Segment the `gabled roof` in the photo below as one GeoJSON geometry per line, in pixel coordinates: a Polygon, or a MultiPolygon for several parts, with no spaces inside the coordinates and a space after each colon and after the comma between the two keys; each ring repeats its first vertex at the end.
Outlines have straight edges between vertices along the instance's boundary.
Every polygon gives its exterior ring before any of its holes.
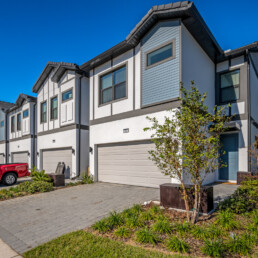
{"type": "Polygon", "coordinates": [[[76,71],[78,73],[83,73],[82,69],[81,71],[78,65],[73,63],[70,63],[60,62],[57,67],[51,79],[54,82],[58,82],[66,71],[68,70],[72,71],[76,71]]]}
{"type": "Polygon", "coordinates": [[[21,93],[21,95],[20,93],[16,101],[13,105],[13,106],[8,109],[8,112],[10,112],[22,106],[25,100],[27,102],[32,102],[36,103],[37,99],[37,98],[32,96],[21,93]]]}
{"type": "Polygon", "coordinates": [[[58,63],[56,62],[48,62],[47,64],[38,78],[32,89],[33,92],[36,93],[37,93],[41,86],[49,75],[53,69],[57,67],[58,65],[58,63]]]}
{"type": "Polygon", "coordinates": [[[159,21],[170,19],[181,19],[184,24],[211,59],[215,61],[217,56],[223,55],[223,51],[201,16],[197,9],[193,3],[189,1],[183,1],[169,4],[161,5],[152,7],[148,12],[129,34],[126,39],[113,47],[85,63],[80,66],[82,70],[89,72],[89,70],[106,62],[112,58],[117,56],[125,52],[139,44],[140,41],[147,32],[159,21]]]}
{"type": "Polygon", "coordinates": [[[8,110],[8,109],[13,107],[15,105],[13,103],[2,101],[0,101],[0,109],[2,109],[4,111],[8,110]]]}

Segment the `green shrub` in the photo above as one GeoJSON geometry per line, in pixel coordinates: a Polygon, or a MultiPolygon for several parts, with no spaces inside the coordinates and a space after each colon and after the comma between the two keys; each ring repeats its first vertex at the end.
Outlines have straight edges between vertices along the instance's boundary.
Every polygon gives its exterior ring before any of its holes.
{"type": "Polygon", "coordinates": [[[28,189],[25,191],[32,194],[34,193],[39,192],[43,193],[41,192],[48,192],[53,190],[53,184],[48,182],[42,181],[33,181],[31,182],[27,182],[29,183],[26,187],[25,189],[28,189]]]}
{"type": "Polygon", "coordinates": [[[238,224],[233,213],[228,210],[223,211],[219,212],[217,216],[217,221],[216,219],[215,224],[219,225],[220,226],[226,230],[232,230],[238,228],[238,224]]]}
{"type": "Polygon", "coordinates": [[[175,230],[178,234],[182,236],[189,232],[190,232],[191,228],[191,227],[190,223],[189,223],[185,221],[182,223],[176,223],[173,225],[175,230]]]}
{"type": "Polygon", "coordinates": [[[130,237],[128,236],[131,236],[132,233],[131,230],[130,230],[124,226],[122,226],[120,227],[114,231],[114,235],[115,235],[120,238],[124,238],[123,239],[130,237]]]}
{"type": "Polygon", "coordinates": [[[163,215],[164,211],[159,207],[161,206],[155,206],[157,205],[154,206],[149,210],[152,215],[155,216],[163,215]]]}
{"type": "Polygon", "coordinates": [[[92,228],[98,231],[98,232],[103,234],[104,233],[105,233],[110,230],[110,228],[107,222],[107,218],[106,220],[105,218],[100,220],[99,221],[94,224],[93,224],[92,228]]]}
{"type": "Polygon", "coordinates": [[[153,224],[152,228],[154,232],[165,234],[171,234],[172,230],[172,226],[170,222],[166,220],[159,220],[154,224],[153,224]]]}
{"type": "Polygon", "coordinates": [[[183,240],[182,240],[175,236],[174,236],[170,238],[169,238],[166,243],[167,248],[171,251],[179,252],[183,253],[187,253],[188,252],[190,248],[188,244],[183,240]]]}
{"type": "Polygon", "coordinates": [[[206,255],[213,257],[223,257],[223,255],[225,252],[225,246],[222,242],[221,240],[206,240],[204,241],[204,245],[201,249],[202,252],[206,255]]]}
{"type": "Polygon", "coordinates": [[[94,183],[93,176],[91,175],[86,175],[86,173],[84,173],[82,177],[81,184],[90,184],[94,183]]]}
{"type": "Polygon", "coordinates": [[[148,210],[143,212],[139,215],[139,220],[143,222],[145,224],[153,219],[154,219],[154,217],[152,213],[148,210]]]}
{"type": "Polygon", "coordinates": [[[217,238],[224,236],[227,234],[225,231],[218,227],[214,225],[212,225],[207,228],[207,229],[209,232],[209,237],[214,239],[217,238]]]}
{"type": "Polygon", "coordinates": [[[228,250],[233,253],[236,254],[242,255],[246,255],[250,254],[251,250],[251,247],[247,241],[246,241],[247,239],[243,237],[234,236],[229,242],[227,245],[228,250]]]}
{"type": "Polygon", "coordinates": [[[144,226],[144,223],[140,220],[139,220],[137,215],[133,215],[131,216],[127,218],[126,217],[125,224],[131,228],[135,228],[144,226]]]}
{"type": "Polygon", "coordinates": [[[124,221],[123,220],[122,216],[119,214],[118,214],[114,211],[115,212],[111,212],[109,218],[108,216],[107,222],[109,226],[110,229],[113,229],[114,227],[122,225],[124,221]]]}
{"type": "Polygon", "coordinates": [[[136,241],[140,243],[146,243],[156,245],[159,241],[159,240],[158,236],[149,229],[147,228],[143,228],[145,229],[141,229],[136,232],[136,241]]]}
{"type": "Polygon", "coordinates": [[[51,182],[52,180],[46,173],[45,175],[45,170],[38,171],[36,167],[34,167],[31,169],[31,173],[30,176],[31,176],[33,181],[38,181],[51,182]]]}
{"type": "Polygon", "coordinates": [[[211,232],[209,230],[202,226],[203,227],[198,226],[194,226],[191,231],[191,233],[193,236],[194,237],[200,239],[206,239],[211,237],[211,232]]]}
{"type": "Polygon", "coordinates": [[[250,180],[243,181],[241,186],[235,191],[231,197],[227,199],[222,202],[218,205],[219,210],[224,210],[228,209],[232,212],[238,214],[239,214],[254,210],[258,208],[258,180],[252,180],[248,179],[250,180]]]}
{"type": "Polygon", "coordinates": [[[249,246],[256,245],[258,244],[258,237],[257,228],[256,231],[257,232],[251,233],[248,232],[242,235],[242,238],[249,246]]]}
{"type": "Polygon", "coordinates": [[[132,211],[138,214],[140,214],[142,211],[143,210],[141,205],[139,204],[135,204],[131,209],[132,211]]]}

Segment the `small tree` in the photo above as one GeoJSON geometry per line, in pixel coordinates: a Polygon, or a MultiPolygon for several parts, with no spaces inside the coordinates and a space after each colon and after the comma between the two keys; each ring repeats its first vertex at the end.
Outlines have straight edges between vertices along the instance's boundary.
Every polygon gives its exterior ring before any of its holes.
{"type": "Polygon", "coordinates": [[[218,168],[224,165],[220,162],[221,151],[220,134],[226,130],[224,123],[230,120],[226,116],[223,108],[219,108],[215,106],[213,112],[209,112],[208,107],[204,104],[207,94],[201,94],[194,84],[194,82],[191,82],[191,90],[186,90],[181,83],[181,98],[182,104],[180,108],[171,111],[172,113],[171,117],[165,117],[165,121],[162,124],[155,118],[146,117],[152,122],[152,126],[143,130],[148,131],[153,131],[151,138],[155,145],[155,149],[150,151],[150,159],[154,161],[162,173],[180,181],[182,190],[182,196],[184,200],[187,213],[187,220],[193,223],[198,221],[201,199],[201,186],[207,174],[214,172],[218,168]],[[194,192],[193,199],[193,212],[190,213],[189,207],[190,193],[187,189],[185,181],[186,177],[190,180],[190,184],[193,185],[194,192]]]}

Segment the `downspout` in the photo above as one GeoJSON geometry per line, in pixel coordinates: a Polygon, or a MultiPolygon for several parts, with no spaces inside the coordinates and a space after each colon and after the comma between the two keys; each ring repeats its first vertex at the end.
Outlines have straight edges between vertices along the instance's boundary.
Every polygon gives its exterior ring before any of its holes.
{"type": "Polygon", "coordinates": [[[8,120],[7,110],[5,113],[5,156],[6,154],[5,158],[5,162],[8,163],[9,157],[8,148],[9,150],[8,146],[9,144],[8,139],[7,135],[8,137],[8,122],[7,118],[8,120]]]}
{"type": "Polygon", "coordinates": [[[79,128],[78,147],[79,152],[78,157],[79,157],[78,162],[78,166],[79,170],[78,173],[78,177],[79,177],[81,173],[80,169],[81,171],[81,80],[83,76],[82,74],[79,78],[79,128]]]}
{"type": "Polygon", "coordinates": [[[36,144],[36,103],[34,103],[33,106],[33,166],[36,166],[37,167],[36,161],[37,159],[36,144]]]}
{"type": "Polygon", "coordinates": [[[251,104],[250,87],[250,63],[249,52],[247,48],[246,52],[247,60],[247,103],[248,121],[248,172],[252,171],[251,170],[251,152],[250,154],[251,146],[251,104]]]}

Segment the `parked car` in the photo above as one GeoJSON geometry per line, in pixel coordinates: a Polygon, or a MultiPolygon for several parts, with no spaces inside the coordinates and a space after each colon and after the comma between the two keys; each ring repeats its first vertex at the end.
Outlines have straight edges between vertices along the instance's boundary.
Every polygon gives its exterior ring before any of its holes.
{"type": "Polygon", "coordinates": [[[0,181],[9,186],[14,184],[17,182],[17,178],[28,176],[30,175],[30,173],[28,169],[28,164],[26,163],[12,163],[10,164],[0,164],[0,181]]]}

